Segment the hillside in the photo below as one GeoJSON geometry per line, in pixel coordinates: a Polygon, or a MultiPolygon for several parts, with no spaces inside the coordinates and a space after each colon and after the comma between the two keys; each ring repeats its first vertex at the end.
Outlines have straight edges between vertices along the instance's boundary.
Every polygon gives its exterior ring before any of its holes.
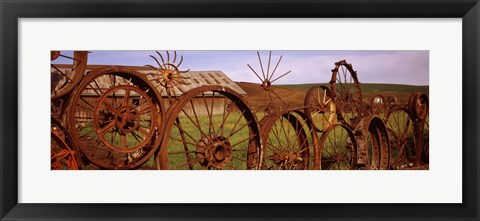
{"type": "MultiPolygon", "coordinates": [[[[361,83],[362,94],[365,100],[369,100],[374,96],[380,94],[386,97],[391,95],[395,96],[400,100],[408,100],[411,93],[418,92],[423,92],[428,94],[429,90],[428,86],[397,85],[395,84],[375,84],[361,83]]],[[[285,105],[285,103],[291,106],[302,106],[303,104],[306,93],[313,84],[298,84],[296,85],[278,85],[272,86],[273,90],[278,96],[271,94],[274,105],[285,105]],[[281,97],[281,100],[278,98],[281,97]]],[[[244,97],[251,106],[257,106],[262,105],[269,101],[268,95],[263,91],[259,84],[247,82],[235,82],[248,94],[244,97]]],[[[330,87],[330,84],[320,84],[325,86],[330,87]]]]}

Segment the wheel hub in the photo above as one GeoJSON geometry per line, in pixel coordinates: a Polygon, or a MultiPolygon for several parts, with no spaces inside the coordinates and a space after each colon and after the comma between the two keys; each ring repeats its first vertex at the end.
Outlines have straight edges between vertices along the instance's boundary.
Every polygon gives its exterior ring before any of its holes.
{"type": "Polygon", "coordinates": [[[263,81],[261,86],[265,91],[269,91],[271,86],[271,82],[267,79],[263,81]]]}
{"type": "Polygon", "coordinates": [[[137,111],[131,106],[127,105],[119,108],[119,109],[115,115],[115,120],[116,128],[120,130],[121,132],[125,133],[129,133],[137,129],[138,127],[138,121],[136,121],[137,115],[137,111]]]}
{"type": "Polygon", "coordinates": [[[287,169],[298,168],[299,165],[303,162],[303,158],[301,157],[299,153],[290,151],[292,152],[281,151],[270,156],[269,159],[279,168],[283,169],[287,169]]]}
{"type": "Polygon", "coordinates": [[[206,167],[211,168],[221,169],[225,167],[230,160],[232,155],[232,148],[229,142],[225,137],[221,136],[217,136],[215,137],[204,137],[198,142],[196,152],[196,156],[199,161],[201,165],[206,167]]]}

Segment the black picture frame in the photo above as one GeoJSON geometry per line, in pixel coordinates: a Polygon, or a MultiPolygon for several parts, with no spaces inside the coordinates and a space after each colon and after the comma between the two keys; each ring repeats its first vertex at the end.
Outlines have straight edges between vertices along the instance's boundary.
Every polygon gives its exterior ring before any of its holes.
{"type": "Polygon", "coordinates": [[[242,219],[255,220],[290,220],[294,219],[345,220],[479,220],[479,139],[479,92],[480,32],[480,5],[478,0],[371,0],[367,1],[351,0],[260,0],[256,1],[218,0],[145,0],[141,1],[129,0],[111,1],[75,0],[71,1],[47,0],[0,0],[1,29],[0,90],[0,198],[0,220],[171,220],[185,220],[190,219],[207,220],[242,219]],[[384,18],[394,17],[417,18],[438,18],[451,17],[462,18],[463,62],[462,66],[463,154],[463,188],[463,203],[459,204],[28,204],[18,203],[18,71],[18,18],[46,18],[71,18],[168,17],[211,17],[215,18],[236,17],[308,17],[361,17],[384,18]]]}

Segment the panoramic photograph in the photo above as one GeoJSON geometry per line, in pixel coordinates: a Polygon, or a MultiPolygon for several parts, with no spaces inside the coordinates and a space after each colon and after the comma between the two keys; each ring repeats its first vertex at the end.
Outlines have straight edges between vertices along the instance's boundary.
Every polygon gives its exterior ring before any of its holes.
{"type": "Polygon", "coordinates": [[[113,50],[56,51],[51,50],[51,170],[429,170],[429,50],[358,50],[346,51],[304,50],[113,50]]]}

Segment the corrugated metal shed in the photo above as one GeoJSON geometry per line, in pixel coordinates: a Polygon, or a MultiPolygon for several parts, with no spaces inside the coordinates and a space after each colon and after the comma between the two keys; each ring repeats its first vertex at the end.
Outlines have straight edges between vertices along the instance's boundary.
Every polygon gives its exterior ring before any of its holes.
{"type": "MultiPolygon", "coordinates": [[[[241,95],[246,95],[247,93],[239,86],[229,78],[226,74],[221,71],[215,70],[217,71],[190,71],[181,75],[185,77],[189,77],[188,79],[182,80],[188,83],[188,85],[178,85],[181,90],[175,87],[173,94],[179,96],[183,94],[182,91],[186,92],[191,89],[204,85],[221,85],[232,89],[241,95]]],[[[109,79],[105,76],[96,80],[96,81],[101,89],[107,89],[111,87],[111,79],[109,79]]],[[[126,66],[143,74],[153,74],[155,72],[150,68],[142,66],[126,66]]],[[[157,86],[158,90],[162,92],[162,96],[167,96],[166,92],[160,84],[159,86],[159,81],[153,79],[156,77],[150,75],[146,76],[157,86]]],[[[69,69],[69,65],[55,64],[56,67],[63,71],[68,75],[69,69]]],[[[104,65],[88,65],[86,69],[87,72],[99,68],[104,67],[104,65]]],[[[87,90],[86,92],[93,95],[96,93],[92,90],[87,90]]],[[[52,73],[57,71],[53,68],[51,68],[52,73]]]]}

